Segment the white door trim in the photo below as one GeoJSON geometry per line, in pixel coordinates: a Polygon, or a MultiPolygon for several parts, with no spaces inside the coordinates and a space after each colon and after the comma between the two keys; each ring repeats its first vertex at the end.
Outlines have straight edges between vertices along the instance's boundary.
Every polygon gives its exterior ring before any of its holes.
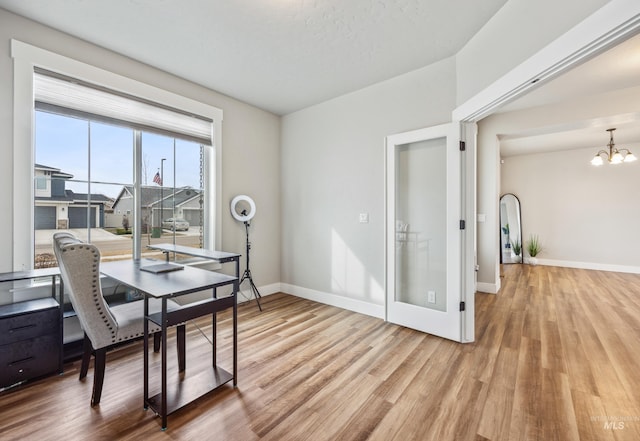
{"type": "MultiPolygon", "coordinates": [[[[577,25],[455,109],[452,113],[452,121],[475,123],[492,113],[500,106],[525,94],[533,89],[632,36],[640,30],[640,3],[636,0],[612,0],[577,25]]],[[[465,185],[468,199],[465,204],[465,213],[467,225],[473,229],[466,232],[473,235],[472,240],[466,240],[464,254],[467,262],[462,273],[467,305],[473,300],[476,289],[475,277],[476,259],[476,198],[477,151],[475,140],[475,126],[470,130],[462,124],[462,140],[473,141],[468,148],[467,165],[464,172],[468,180],[465,185]]],[[[468,308],[469,313],[465,314],[463,326],[463,341],[470,342],[474,340],[474,308],[468,308]]],[[[498,278],[495,290],[500,288],[498,278]]]]}
{"type": "Polygon", "coordinates": [[[636,0],[612,0],[574,27],[468,100],[456,108],[452,113],[452,121],[471,121],[476,122],[492,113],[498,107],[525,94],[532,89],[621,42],[640,30],[640,2],[636,0]]]}

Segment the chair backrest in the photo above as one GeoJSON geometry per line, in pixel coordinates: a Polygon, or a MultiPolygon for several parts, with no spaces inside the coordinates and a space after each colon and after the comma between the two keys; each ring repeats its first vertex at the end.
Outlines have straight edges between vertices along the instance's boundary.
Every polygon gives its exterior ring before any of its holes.
{"type": "Polygon", "coordinates": [[[83,330],[91,341],[94,349],[99,349],[110,345],[116,342],[117,324],[103,296],[100,281],[100,252],[94,245],[83,242],[72,234],[66,232],[54,233],[53,246],[65,287],[83,330]]]}

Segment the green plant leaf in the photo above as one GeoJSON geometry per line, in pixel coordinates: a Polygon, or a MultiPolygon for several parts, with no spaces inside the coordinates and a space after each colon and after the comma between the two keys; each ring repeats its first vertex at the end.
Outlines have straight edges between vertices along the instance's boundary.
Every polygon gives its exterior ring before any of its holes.
{"type": "Polygon", "coordinates": [[[535,257],[542,252],[542,246],[540,241],[538,235],[531,234],[529,240],[526,245],[527,250],[528,254],[532,257],[535,257]]]}

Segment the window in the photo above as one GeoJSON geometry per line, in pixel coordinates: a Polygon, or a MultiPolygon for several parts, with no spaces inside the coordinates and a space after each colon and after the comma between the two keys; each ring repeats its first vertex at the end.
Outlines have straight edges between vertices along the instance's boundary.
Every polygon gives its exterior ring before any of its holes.
{"type": "Polygon", "coordinates": [[[158,231],[162,240],[213,249],[221,234],[215,213],[220,213],[220,151],[222,111],[213,107],[17,41],[11,40],[14,63],[14,127],[15,131],[14,160],[17,172],[14,181],[14,234],[13,265],[16,270],[35,266],[42,225],[54,226],[53,230],[79,225],[89,239],[97,239],[98,230],[106,230],[110,215],[119,217],[117,228],[126,230],[124,215],[132,232],[126,254],[112,254],[104,247],[103,257],[141,256],[158,231]],[[151,180],[162,167],[161,208],[158,199],[151,204],[147,233],[143,233],[143,202],[145,174],[149,187],[157,190],[160,186],[151,180]],[[183,239],[187,230],[162,229],[162,218],[190,218],[189,239],[183,239]],[[56,128],[54,121],[64,121],[68,135],[56,158],[52,138],[62,139],[61,134],[47,138],[56,128]],[[88,107],[78,85],[98,96],[113,97],[113,102],[102,101],[98,106],[88,107]],[[130,207],[114,208],[114,193],[133,202],[130,207]],[[206,122],[207,144],[201,135],[202,121],[206,122]],[[116,169],[129,169],[127,177],[112,173],[116,169]],[[123,103],[135,103],[135,109],[127,113],[123,103]],[[66,204],[54,200],[55,195],[66,195],[66,204]],[[174,114],[179,114],[178,123],[171,127],[174,114]],[[43,76],[45,83],[54,87],[40,87],[43,76]],[[34,95],[38,103],[34,118],[34,95]],[[62,93],[55,86],[68,86],[62,93]],[[53,159],[61,161],[54,164],[46,164],[53,159]],[[37,95],[44,90],[50,95],[37,95]],[[195,122],[195,128],[189,125],[188,121],[195,122]],[[46,66],[46,72],[37,66],[46,66]],[[62,97],[68,101],[55,101],[62,97]]]}
{"type": "MultiPolygon", "coordinates": [[[[39,168],[47,168],[52,192],[44,196],[36,193],[34,200],[34,227],[36,231],[34,267],[39,268],[56,265],[51,247],[53,234],[57,231],[69,229],[99,247],[103,260],[128,259],[132,257],[134,236],[145,245],[170,242],[195,247],[203,247],[203,201],[207,191],[202,187],[203,153],[204,145],[167,136],[144,132],[114,124],[107,124],[79,117],[67,109],[57,108],[55,112],[36,110],[35,127],[35,160],[39,168]],[[142,149],[140,198],[136,201],[133,181],[134,171],[133,159],[136,148],[142,149]],[[132,210],[139,203],[141,216],[140,235],[134,235],[132,210]],[[141,144],[135,144],[136,133],[140,134],[141,144]],[[117,212],[126,212],[118,217],[117,212]]],[[[159,257],[157,252],[146,251],[146,247],[142,246],[142,257],[159,257]]],[[[47,180],[36,177],[36,188],[38,182],[47,180]]]]}
{"type": "Polygon", "coordinates": [[[36,176],[35,179],[36,190],[46,190],[47,188],[47,178],[44,176],[36,176]]]}

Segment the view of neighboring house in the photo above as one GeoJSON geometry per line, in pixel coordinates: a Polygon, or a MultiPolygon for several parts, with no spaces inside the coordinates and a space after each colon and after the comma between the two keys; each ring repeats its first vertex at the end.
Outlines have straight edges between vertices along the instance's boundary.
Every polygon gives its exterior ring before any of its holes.
{"type": "MultiPolygon", "coordinates": [[[[142,219],[143,232],[147,226],[160,226],[163,219],[172,218],[183,218],[188,221],[190,226],[201,226],[200,210],[201,206],[200,201],[201,190],[188,187],[175,189],[171,188],[155,186],[142,186],[141,191],[142,219]]],[[[113,204],[113,211],[115,216],[131,215],[133,211],[133,185],[128,185],[123,187],[113,204]]]]}
{"type": "Polygon", "coordinates": [[[73,175],[64,172],[57,168],[43,165],[35,164],[35,229],[56,229],[79,228],[99,228],[104,226],[105,211],[109,211],[112,200],[103,194],[76,193],[66,188],[66,181],[73,178],[73,175]],[[90,209],[90,217],[87,216],[88,202],[90,209]]]}

